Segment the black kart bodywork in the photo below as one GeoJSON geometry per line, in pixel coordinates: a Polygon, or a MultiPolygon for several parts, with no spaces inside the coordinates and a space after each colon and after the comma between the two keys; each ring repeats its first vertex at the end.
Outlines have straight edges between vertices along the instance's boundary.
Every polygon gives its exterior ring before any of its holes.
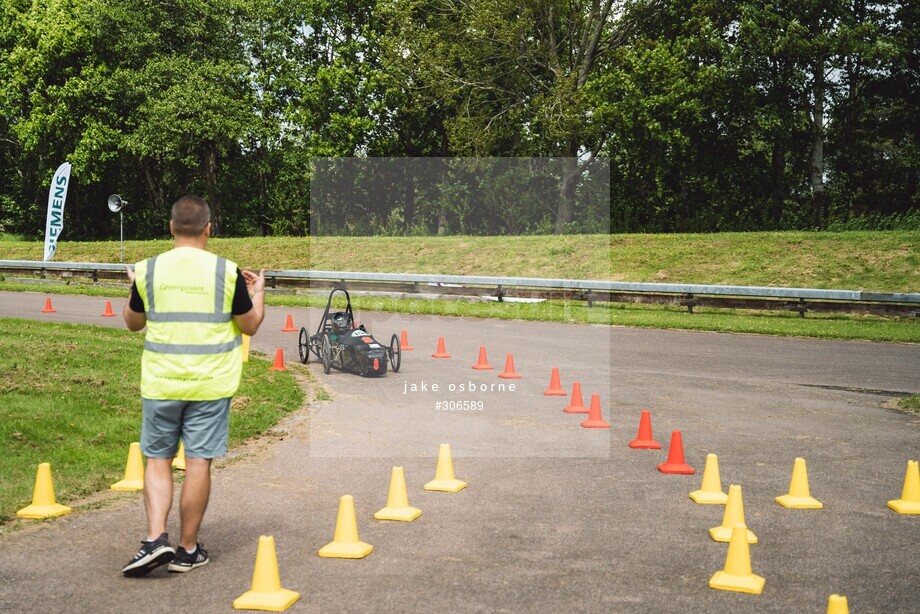
{"type": "Polygon", "coordinates": [[[399,338],[393,333],[388,347],[377,341],[365,328],[363,324],[355,326],[350,296],[344,287],[336,286],[331,291],[319,326],[315,334],[309,335],[305,327],[300,329],[298,344],[299,356],[302,363],[308,363],[311,353],[322,361],[324,372],[328,374],[332,368],[365,376],[382,376],[387,372],[388,364],[394,373],[398,372],[401,364],[401,351],[399,338]],[[345,311],[331,311],[334,296],[338,293],[344,294],[346,301],[345,311]]]}

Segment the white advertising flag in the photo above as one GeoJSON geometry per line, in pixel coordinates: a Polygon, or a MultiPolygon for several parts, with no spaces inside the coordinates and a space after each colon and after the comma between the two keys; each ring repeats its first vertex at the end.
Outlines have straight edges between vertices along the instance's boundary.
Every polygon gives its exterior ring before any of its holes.
{"type": "Polygon", "coordinates": [[[65,162],[59,166],[54,175],[49,193],[48,201],[44,253],[44,261],[50,261],[55,256],[57,241],[63,229],[63,222],[64,208],[70,180],[71,164],[65,162]]]}

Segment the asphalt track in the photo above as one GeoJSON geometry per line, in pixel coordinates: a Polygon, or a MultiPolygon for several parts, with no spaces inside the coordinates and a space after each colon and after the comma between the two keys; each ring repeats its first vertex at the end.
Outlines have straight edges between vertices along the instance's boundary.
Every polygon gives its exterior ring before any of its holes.
{"type": "MultiPolygon", "coordinates": [[[[125,579],[118,573],[144,535],[143,507],[139,495],[104,495],[115,503],[42,523],[0,538],[0,612],[229,612],[233,599],[250,588],[258,536],[274,535],[282,585],[302,595],[290,611],[517,612],[824,612],[830,593],[846,594],[852,612],[920,612],[920,517],[894,514],[885,503],[900,496],[907,460],[920,458],[920,417],[883,407],[901,393],[920,393],[920,345],[825,341],[754,336],[381,314],[357,314],[379,340],[406,328],[413,351],[404,353],[401,373],[373,380],[310,367],[333,398],[293,414],[267,438],[241,450],[215,471],[212,500],[200,538],[212,556],[210,565],[183,576],[159,570],[144,579],[125,579]],[[686,495],[699,487],[706,453],[718,453],[723,486],[742,484],[747,524],[760,540],[750,548],[753,571],[767,579],[760,596],[708,589],[708,578],[724,565],[727,546],[711,541],[706,530],[721,523],[723,507],[696,505],[686,495]],[[332,539],[339,496],[354,495],[361,539],[375,546],[369,557],[357,561],[322,559],[315,552],[332,539]],[[552,366],[560,369],[565,390],[580,380],[586,399],[598,392],[610,431],[581,429],[578,417],[561,412],[568,400],[543,396],[552,366]],[[392,466],[405,467],[411,504],[424,511],[413,523],[376,522],[371,515],[385,504],[392,466]],[[812,494],[824,503],[824,510],[787,510],[772,500],[788,490],[793,458],[805,457],[812,494]],[[440,442],[451,443],[456,474],[470,485],[457,494],[426,492],[420,486],[432,478],[440,442]],[[662,475],[655,467],[665,459],[672,429],[682,430],[687,462],[698,470],[695,476],[662,475]],[[514,392],[450,393],[450,385],[496,383],[509,351],[521,376],[514,392]],[[649,409],[662,451],[630,450],[642,409],[649,409]],[[482,411],[437,411],[436,401],[482,401],[482,411]],[[472,371],[480,344],[486,346],[495,371],[472,371]],[[452,359],[431,359],[439,335],[444,335],[452,359]],[[425,381],[429,391],[402,392],[425,381]]],[[[121,326],[121,318],[100,318],[105,298],[53,296],[56,314],[40,314],[45,297],[32,293],[0,293],[0,315],[121,326]]],[[[296,334],[279,332],[289,312],[297,325],[316,326],[316,310],[271,308],[253,347],[270,355],[282,346],[289,361],[296,356],[296,334]]],[[[170,517],[170,535],[179,535],[176,513],[170,517]]]]}

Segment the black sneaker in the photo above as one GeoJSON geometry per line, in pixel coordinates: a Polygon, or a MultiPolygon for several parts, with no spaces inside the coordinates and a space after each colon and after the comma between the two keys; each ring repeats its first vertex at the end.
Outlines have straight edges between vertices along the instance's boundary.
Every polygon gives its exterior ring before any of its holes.
{"type": "Polygon", "coordinates": [[[138,577],[145,576],[157,567],[167,563],[173,559],[175,555],[175,549],[169,545],[167,533],[163,533],[155,540],[151,542],[147,541],[143,541],[140,549],[132,560],[123,568],[122,572],[125,576],[134,577],[138,577]]]}
{"type": "Polygon", "coordinates": [[[184,573],[201,566],[205,565],[210,561],[207,552],[199,542],[196,546],[196,550],[192,553],[187,552],[182,546],[178,546],[174,559],[169,563],[168,572],[184,573]]]}

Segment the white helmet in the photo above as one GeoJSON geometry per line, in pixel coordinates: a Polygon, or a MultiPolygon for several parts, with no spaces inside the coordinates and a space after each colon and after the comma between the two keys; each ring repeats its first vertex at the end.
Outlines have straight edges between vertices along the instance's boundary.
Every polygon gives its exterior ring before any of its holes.
{"type": "Polygon", "coordinates": [[[346,312],[336,312],[331,316],[332,324],[334,330],[339,331],[344,330],[348,328],[349,320],[348,316],[346,312]]]}

